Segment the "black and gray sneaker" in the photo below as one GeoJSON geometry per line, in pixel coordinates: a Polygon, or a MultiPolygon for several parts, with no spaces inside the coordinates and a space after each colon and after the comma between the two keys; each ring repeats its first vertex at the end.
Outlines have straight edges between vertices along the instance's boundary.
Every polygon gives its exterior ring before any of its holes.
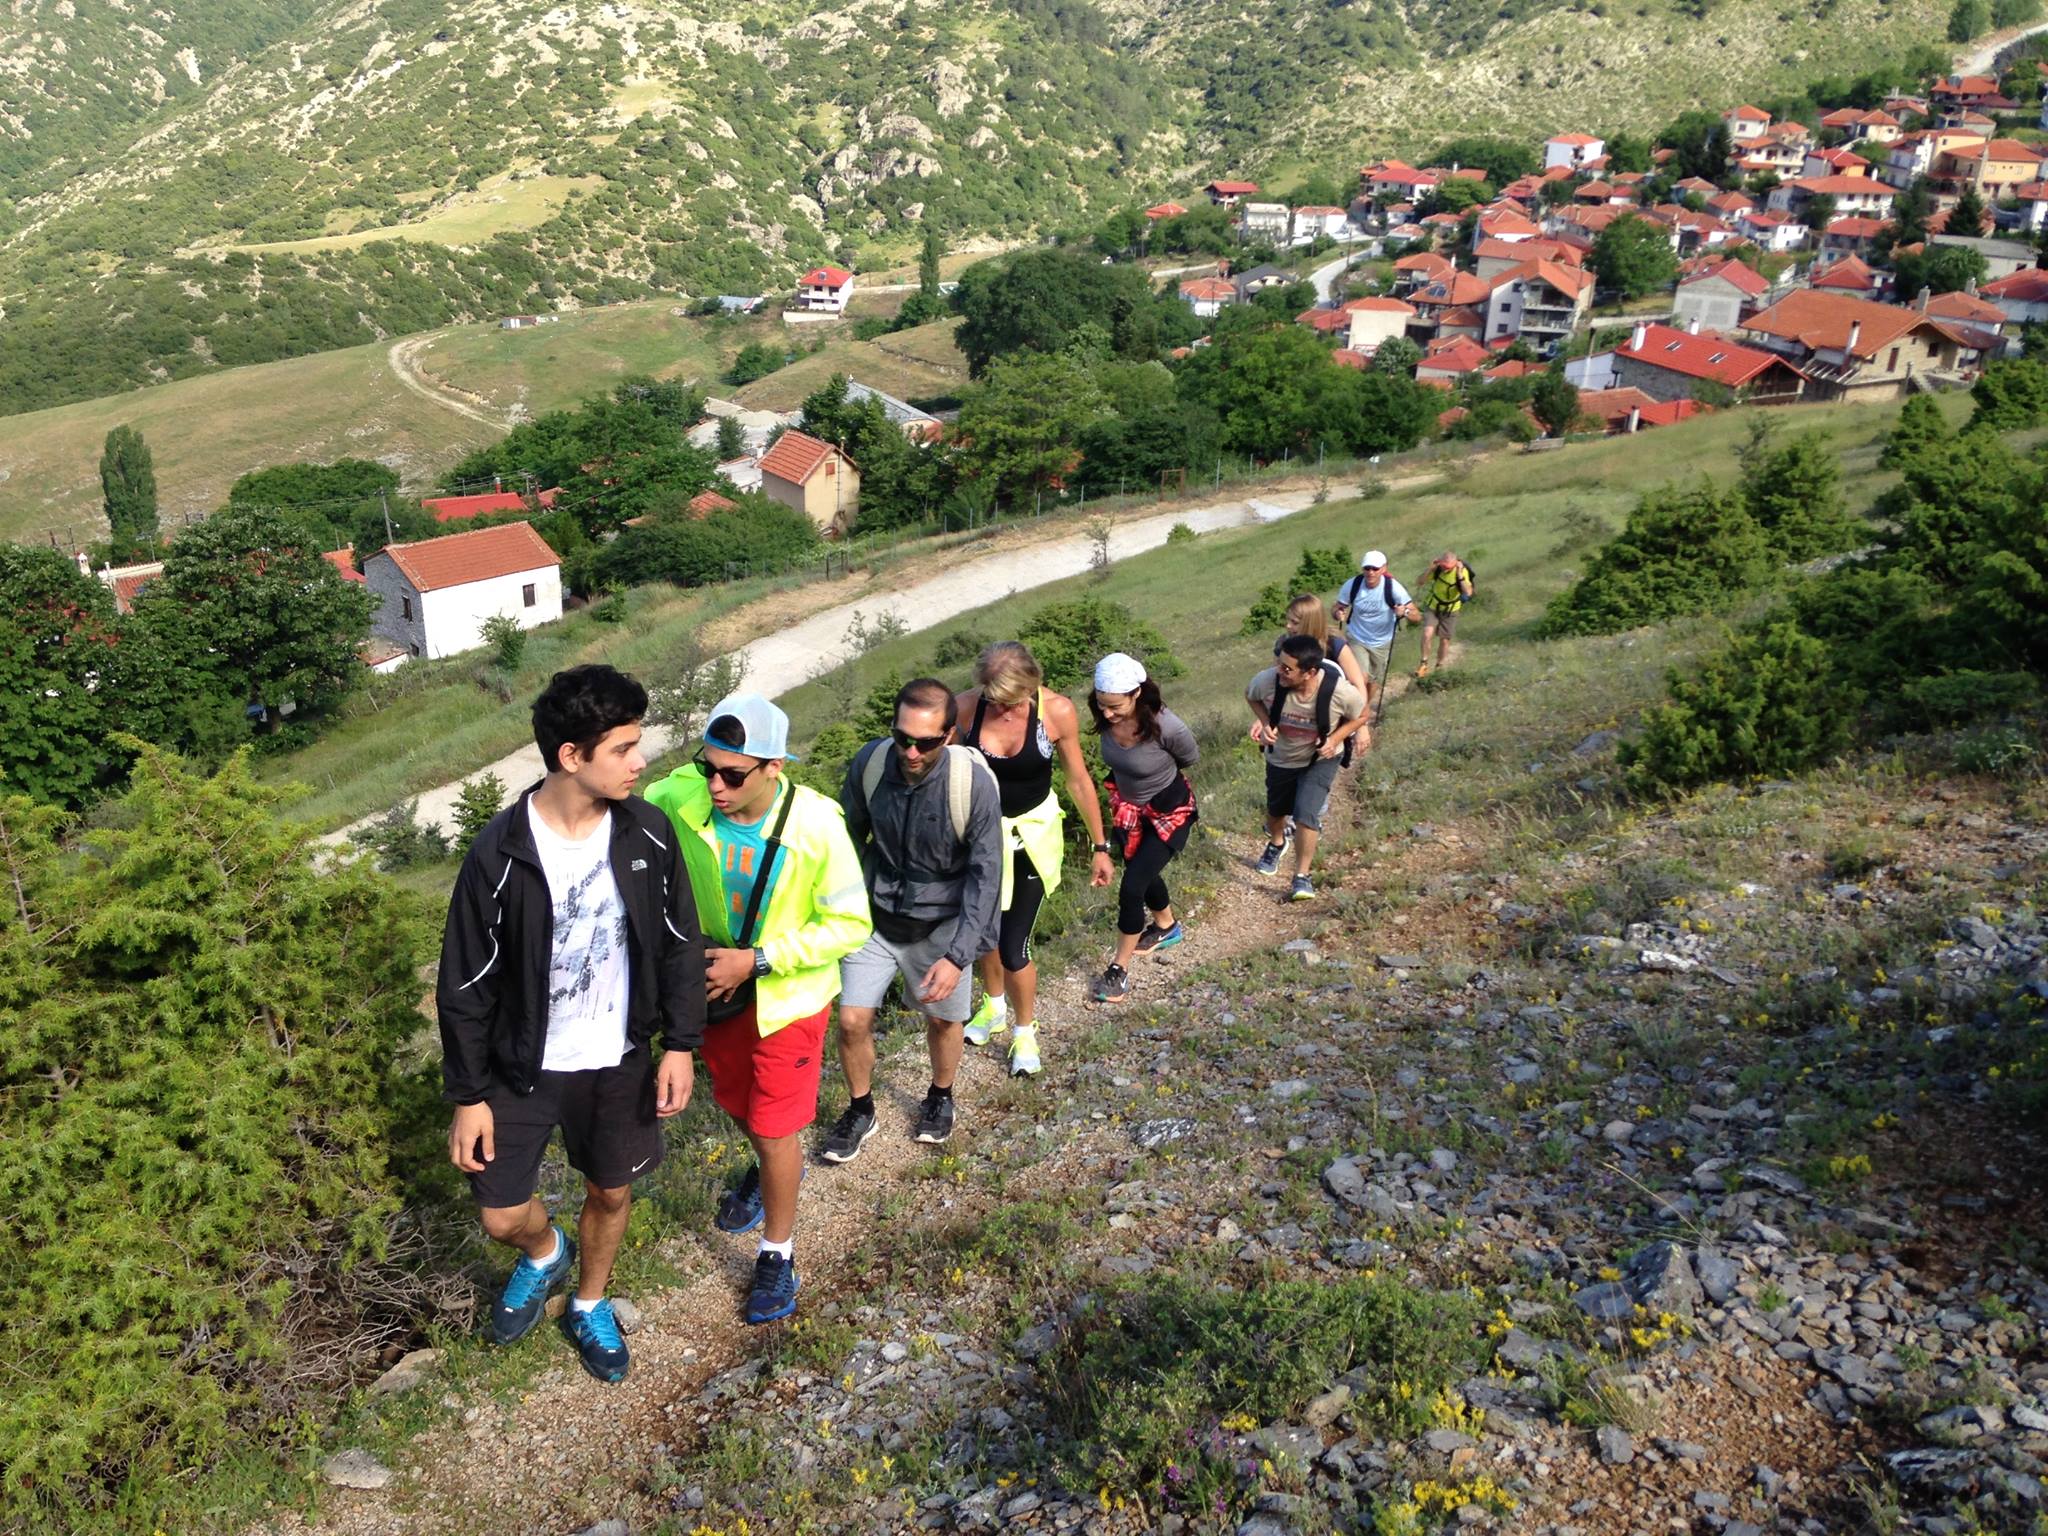
{"type": "Polygon", "coordinates": [[[925,1097],[914,1130],[914,1141],[926,1144],[941,1144],[947,1141],[953,1133],[955,1116],[954,1100],[950,1094],[931,1088],[925,1097]]]}
{"type": "Polygon", "coordinates": [[[1094,1001],[1116,1003],[1125,1000],[1130,990],[1130,979],[1124,966],[1112,963],[1098,980],[1093,991],[1094,1001]]]}
{"type": "Polygon", "coordinates": [[[725,1193],[713,1220],[719,1230],[734,1234],[745,1233],[761,1223],[764,1217],[759,1163],[748,1166],[739,1184],[725,1193]]]}
{"type": "Polygon", "coordinates": [[[873,1136],[877,1128],[876,1116],[871,1109],[864,1111],[849,1105],[831,1128],[819,1148],[819,1154],[826,1163],[843,1164],[855,1159],[867,1140],[873,1136]]]}
{"type": "Polygon", "coordinates": [[[1263,876],[1270,876],[1277,873],[1281,859],[1285,852],[1285,845],[1281,843],[1270,843],[1264,849],[1255,865],[1256,872],[1263,876]]]}

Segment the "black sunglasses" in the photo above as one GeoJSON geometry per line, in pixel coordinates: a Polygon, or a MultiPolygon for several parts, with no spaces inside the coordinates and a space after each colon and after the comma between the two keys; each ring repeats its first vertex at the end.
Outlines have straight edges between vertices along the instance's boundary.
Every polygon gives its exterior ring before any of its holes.
{"type": "Polygon", "coordinates": [[[948,733],[925,737],[914,736],[899,728],[893,728],[892,735],[898,746],[906,751],[914,748],[921,754],[931,754],[944,744],[948,733]]]}
{"type": "Polygon", "coordinates": [[[708,780],[716,776],[728,789],[738,789],[756,772],[766,765],[760,760],[746,768],[720,767],[712,765],[701,750],[692,760],[708,780]]]}

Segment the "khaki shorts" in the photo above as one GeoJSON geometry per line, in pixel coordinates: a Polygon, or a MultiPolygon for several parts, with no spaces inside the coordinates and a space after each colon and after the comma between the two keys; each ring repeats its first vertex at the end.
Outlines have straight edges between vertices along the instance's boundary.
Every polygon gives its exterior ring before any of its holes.
{"type": "Polygon", "coordinates": [[[1385,647],[1370,647],[1353,641],[1351,648],[1358,654],[1362,673],[1369,686],[1377,688],[1384,685],[1389,669],[1393,645],[1391,639],[1385,647]]]}
{"type": "Polygon", "coordinates": [[[1453,638],[1459,614],[1459,610],[1448,610],[1444,611],[1426,610],[1424,614],[1424,628],[1433,628],[1446,640],[1453,638]]]}

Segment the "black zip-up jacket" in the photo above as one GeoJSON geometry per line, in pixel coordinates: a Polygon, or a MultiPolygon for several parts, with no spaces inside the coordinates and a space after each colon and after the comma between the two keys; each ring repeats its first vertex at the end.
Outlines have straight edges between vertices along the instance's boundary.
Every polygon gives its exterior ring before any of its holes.
{"type": "MultiPolygon", "coordinates": [[[[528,820],[528,804],[537,783],[486,824],[464,859],[451,900],[441,955],[436,997],[442,1043],[445,1098],[460,1106],[483,1101],[492,1078],[522,1095],[534,1091],[545,1054],[553,919],[551,897],[528,820]]],[[[696,1050],[702,1039],[706,1003],[702,936],[676,838],[667,815],[639,798],[611,803],[611,864],[628,920],[628,1039],[639,1048],[658,1036],[668,1050],[696,1050]]]]}

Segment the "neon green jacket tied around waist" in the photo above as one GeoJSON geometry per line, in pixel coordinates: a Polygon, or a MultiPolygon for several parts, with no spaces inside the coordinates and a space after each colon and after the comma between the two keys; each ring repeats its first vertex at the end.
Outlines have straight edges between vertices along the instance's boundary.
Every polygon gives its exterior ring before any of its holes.
{"type": "MultiPolygon", "coordinates": [[[[795,796],[783,834],[779,874],[759,922],[755,945],[765,952],[772,971],[757,982],[757,1026],[762,1037],[828,1006],[840,991],[839,960],[866,942],[873,926],[861,866],[837,802],[786,779],[781,794],[795,796]]],[[[645,798],[668,815],[677,833],[707,947],[732,947],[710,792],[702,772],[692,764],[677,770],[648,788],[645,798]]],[[[779,798],[765,825],[772,827],[779,798]]]]}
{"type": "Polygon", "coordinates": [[[1010,855],[1019,850],[1024,851],[1039,875],[1046,894],[1051,894],[1060,884],[1063,853],[1063,812],[1055,794],[1049,794],[1045,800],[1021,816],[1002,818],[1005,853],[1003,860],[999,910],[1008,911],[1013,896],[1014,862],[1010,855]]]}

